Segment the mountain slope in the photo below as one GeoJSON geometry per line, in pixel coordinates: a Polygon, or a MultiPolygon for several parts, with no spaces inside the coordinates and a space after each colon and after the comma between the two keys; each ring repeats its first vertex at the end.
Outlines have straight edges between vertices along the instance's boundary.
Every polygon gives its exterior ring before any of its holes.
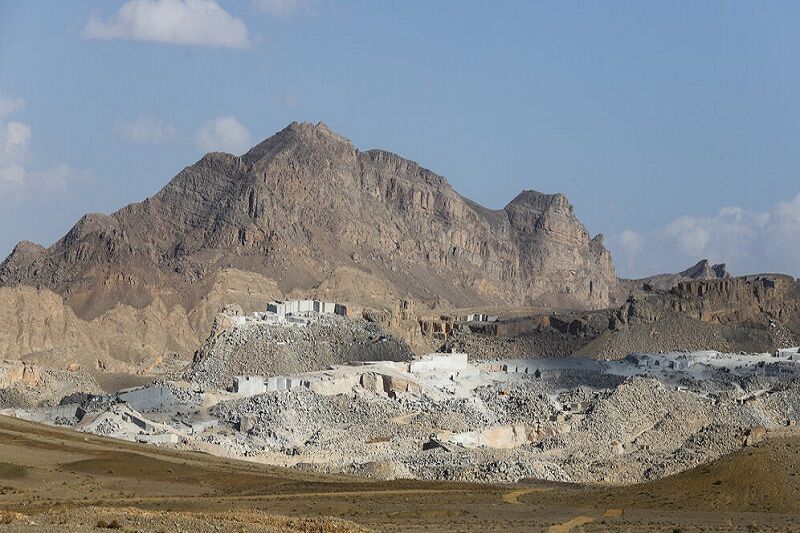
{"type": "MultiPolygon", "coordinates": [[[[355,303],[394,307],[396,302],[381,301],[380,292],[443,306],[527,304],[572,308],[598,308],[608,306],[618,284],[610,256],[599,235],[592,240],[564,195],[524,191],[501,210],[490,210],[460,196],[444,178],[394,154],[378,150],[362,152],[323,124],[293,123],[240,157],[213,152],[179,173],[155,196],[110,215],[87,214],[60,240],[47,249],[23,241],[0,266],[0,286],[29,285],[59,293],[79,318],[90,321],[122,304],[139,310],[160,301],[168,310],[180,305],[188,314],[204,299],[210,277],[224,269],[251,272],[275,281],[280,292],[308,293],[337,272],[360,271],[382,288],[372,300],[355,303]]],[[[351,294],[327,294],[347,300],[351,294]]]]}

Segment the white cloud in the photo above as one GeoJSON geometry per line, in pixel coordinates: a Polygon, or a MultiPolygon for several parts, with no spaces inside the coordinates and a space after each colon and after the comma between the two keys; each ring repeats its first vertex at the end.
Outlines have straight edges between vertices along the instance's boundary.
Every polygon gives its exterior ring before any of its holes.
{"type": "Polygon", "coordinates": [[[26,124],[16,121],[5,121],[6,117],[23,109],[26,101],[20,97],[9,97],[0,92],[0,184],[4,188],[11,184],[18,184],[23,182],[25,178],[25,165],[29,158],[29,148],[31,137],[31,128],[26,124]]]}
{"type": "Polygon", "coordinates": [[[314,0],[252,0],[252,4],[258,9],[278,18],[284,19],[288,19],[303,12],[308,13],[313,12],[315,3],[314,0]]]}
{"type": "Polygon", "coordinates": [[[50,192],[64,187],[74,176],[68,165],[62,164],[50,170],[29,170],[28,166],[31,156],[32,129],[29,125],[19,121],[6,121],[5,117],[24,108],[24,100],[20,98],[11,98],[3,97],[0,93],[0,194],[0,199],[20,199],[28,195],[50,192]]]}
{"type": "Polygon", "coordinates": [[[641,248],[642,244],[641,235],[637,232],[633,230],[629,229],[624,229],[621,233],[619,237],[620,244],[628,250],[632,252],[638,252],[641,248]]]}
{"type": "Polygon", "coordinates": [[[29,147],[31,136],[31,128],[26,124],[19,122],[14,121],[5,123],[0,121],[0,183],[13,184],[20,184],[24,182],[25,176],[25,165],[29,157],[29,147]]]}
{"type": "Polygon", "coordinates": [[[676,272],[684,269],[700,259],[706,258],[713,262],[725,262],[732,271],[738,273],[782,272],[798,276],[800,272],[800,193],[793,198],[779,202],[770,210],[759,212],[739,207],[724,207],[715,214],[706,216],[682,216],[672,221],[662,228],[649,232],[642,236],[631,230],[626,230],[608,241],[622,276],[640,277],[663,272],[676,272]],[[631,234],[636,234],[640,239],[633,238],[631,234]]]}
{"type": "Polygon", "coordinates": [[[699,217],[682,217],[668,224],[663,233],[685,257],[698,258],[706,257],[713,261],[724,261],[733,264],[742,264],[746,262],[754,244],[763,237],[763,230],[769,222],[769,213],[759,213],[736,207],[724,207],[716,215],[699,217]]]}
{"type": "Polygon", "coordinates": [[[631,229],[625,229],[618,235],[611,236],[609,240],[609,246],[615,244],[624,251],[623,258],[614,257],[619,264],[621,258],[625,262],[624,268],[620,269],[620,264],[617,265],[618,269],[628,272],[634,267],[634,261],[642,247],[642,236],[637,232],[631,229]]]}
{"type": "Polygon", "coordinates": [[[64,190],[69,184],[85,177],[86,176],[76,173],[69,164],[61,163],[49,169],[43,170],[34,170],[26,173],[26,190],[24,191],[26,195],[46,193],[51,193],[64,190]]]}
{"type": "Polygon", "coordinates": [[[664,230],[665,234],[673,238],[681,251],[685,254],[691,256],[699,256],[703,255],[711,239],[709,232],[705,227],[708,223],[708,220],[685,216],[675,220],[668,224],[664,230]]]}
{"type": "Polygon", "coordinates": [[[0,119],[7,117],[11,114],[22,110],[25,105],[25,100],[20,97],[10,97],[4,96],[2,92],[0,92],[0,119]]]}
{"type": "Polygon", "coordinates": [[[132,122],[128,123],[121,123],[117,125],[116,130],[117,134],[123,139],[134,144],[162,144],[169,141],[175,137],[177,132],[176,128],[171,124],[151,115],[147,115],[138,118],[132,122]]]}
{"type": "Polygon", "coordinates": [[[163,43],[199,46],[234,48],[248,48],[251,42],[248,30],[243,21],[231,15],[218,5],[215,0],[128,0],[115,15],[105,21],[93,14],[83,32],[84,37],[95,39],[124,39],[163,43]]]}
{"type": "Polygon", "coordinates": [[[252,145],[250,133],[247,128],[232,116],[222,116],[211,121],[201,128],[195,135],[195,141],[198,147],[205,151],[220,151],[238,154],[245,153],[252,145]]]}
{"type": "Polygon", "coordinates": [[[793,273],[800,276],[800,193],[792,199],[778,204],[771,218],[771,230],[770,239],[766,244],[766,253],[771,257],[781,257],[786,264],[793,265],[795,269],[793,273]]]}

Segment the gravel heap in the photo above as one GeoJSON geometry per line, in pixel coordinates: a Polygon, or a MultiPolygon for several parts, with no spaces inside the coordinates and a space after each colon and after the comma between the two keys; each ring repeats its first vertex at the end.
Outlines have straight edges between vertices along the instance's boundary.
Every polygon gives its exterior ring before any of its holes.
{"type": "Polygon", "coordinates": [[[19,408],[46,407],[59,405],[61,399],[67,396],[79,393],[102,394],[102,390],[90,373],[81,370],[73,371],[44,368],[37,370],[38,379],[33,385],[21,380],[9,387],[0,390],[0,406],[19,408]]]}
{"type": "MultiPolygon", "coordinates": [[[[434,400],[425,396],[403,395],[396,399],[365,392],[323,397],[306,390],[271,393],[217,404],[210,413],[236,432],[230,443],[231,451],[274,463],[330,472],[342,472],[387,478],[400,477],[488,482],[503,482],[531,478],[571,482],[633,483],[666,476],[712,460],[742,447],[749,432],[756,426],[775,428],[785,425],[788,413],[800,411],[800,381],[783,382],[762,378],[771,389],[743,402],[737,400],[740,394],[716,395],[671,387],[654,378],[636,376],[613,388],[578,387],[565,389],[555,382],[531,377],[483,386],[467,399],[434,400]],[[467,448],[445,442],[451,433],[474,432],[509,424],[524,424],[532,438],[530,443],[513,448],[467,448]]],[[[225,438],[216,442],[225,446],[225,438]]]]}
{"type": "Polygon", "coordinates": [[[284,375],[325,369],[334,364],[341,364],[353,361],[382,360],[396,361],[409,360],[413,354],[406,343],[389,335],[378,325],[360,318],[348,318],[335,315],[319,315],[311,325],[303,327],[289,327],[277,324],[257,323],[225,330],[207,341],[202,351],[196,354],[194,362],[184,378],[188,380],[223,389],[230,386],[234,375],[284,375]]]}
{"type": "Polygon", "coordinates": [[[583,347],[591,341],[593,337],[579,336],[562,333],[553,328],[537,328],[528,332],[516,335],[506,336],[498,336],[467,332],[455,332],[449,340],[449,345],[453,350],[458,352],[469,353],[471,357],[477,360],[500,358],[520,358],[536,356],[544,357],[569,355],[578,353],[583,347]]]}

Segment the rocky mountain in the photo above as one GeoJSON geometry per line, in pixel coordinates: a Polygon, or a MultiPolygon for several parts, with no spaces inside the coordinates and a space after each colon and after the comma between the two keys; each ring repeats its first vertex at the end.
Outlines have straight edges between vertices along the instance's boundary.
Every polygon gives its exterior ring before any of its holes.
{"type": "Polygon", "coordinates": [[[685,270],[675,274],[659,274],[635,281],[637,288],[646,285],[658,290],[663,290],[665,291],[677,286],[680,282],[696,280],[706,280],[723,279],[731,277],[724,263],[712,265],[706,258],[699,261],[699,262],[685,270]]]}
{"type": "MultiPolygon", "coordinates": [[[[366,306],[394,306],[402,298],[433,306],[526,305],[587,309],[608,307],[618,290],[613,264],[600,235],[592,239],[564,195],[524,191],[501,210],[490,210],[459,195],[444,178],[408,160],[382,150],[358,151],[349,141],[322,124],[294,123],[240,156],[213,152],[179,173],[154,197],[129,205],[111,215],[87,214],[62,238],[48,249],[23,241],[0,266],[0,299],[24,302],[18,306],[58,309],[65,323],[99,321],[116,324],[114,343],[93,339],[98,354],[108,353],[115,346],[125,346],[125,362],[162,350],[185,351],[186,345],[204,338],[215,312],[227,301],[257,307],[279,295],[317,294],[366,306]],[[30,298],[44,298],[48,305],[32,304],[30,298]]],[[[27,325],[21,341],[18,319],[0,326],[0,355],[13,356],[64,348],[57,329],[46,319],[47,335],[27,325]]],[[[70,346],[82,346],[80,334],[69,336],[70,346]]]]}
{"type": "Polygon", "coordinates": [[[723,279],[727,278],[732,276],[728,271],[725,263],[711,265],[707,259],[703,259],[693,266],[686,270],[680,273],[680,276],[693,280],[723,279]]]}
{"type": "Polygon", "coordinates": [[[631,290],[624,304],[615,309],[559,312],[542,311],[520,316],[508,315],[493,323],[463,325],[445,321],[446,317],[422,323],[422,333],[435,344],[437,331],[451,331],[449,341],[451,348],[485,358],[521,358],[533,355],[579,355],[610,359],[622,358],[635,351],[656,353],[666,351],[716,350],[722,352],[770,352],[800,344],[800,280],[782,274],[760,274],[746,276],[705,279],[686,279],[667,290],[658,289],[651,285],[631,290]]]}

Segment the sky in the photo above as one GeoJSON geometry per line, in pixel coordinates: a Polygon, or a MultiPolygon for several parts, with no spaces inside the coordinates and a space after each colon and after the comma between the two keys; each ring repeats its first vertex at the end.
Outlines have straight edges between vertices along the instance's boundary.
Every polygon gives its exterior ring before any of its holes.
{"type": "Polygon", "coordinates": [[[500,209],[524,189],[565,193],[591,234],[603,233],[620,276],[631,277],[682,270],[702,258],[725,263],[734,273],[781,272],[800,275],[800,2],[741,1],[502,1],[154,0],[82,1],[0,0],[0,258],[22,239],[52,245],[86,212],[110,212],[157,193],[175,174],[213,149],[239,154],[294,121],[324,122],[362,149],[383,148],[416,161],[447,178],[458,192],[488,207],[500,209]]]}

